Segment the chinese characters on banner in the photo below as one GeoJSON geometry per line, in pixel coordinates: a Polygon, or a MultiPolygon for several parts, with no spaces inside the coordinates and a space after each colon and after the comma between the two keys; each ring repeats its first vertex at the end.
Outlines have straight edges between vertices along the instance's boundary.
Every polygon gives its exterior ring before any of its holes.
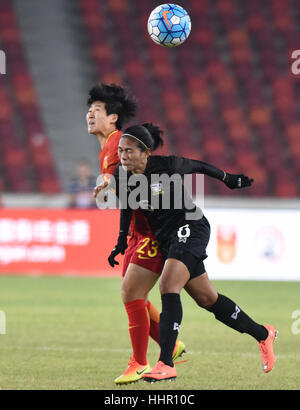
{"type": "MultiPolygon", "coordinates": [[[[107,259],[116,242],[119,229],[119,210],[53,210],[1,209],[0,214],[0,273],[32,274],[121,276],[121,271],[123,256],[118,255],[119,266],[114,268],[109,267],[107,259]]],[[[299,253],[300,210],[226,209],[203,209],[211,225],[211,237],[207,249],[208,257],[205,261],[205,267],[211,279],[284,280],[300,280],[300,269],[297,257],[299,253]]]]}
{"type": "Polygon", "coordinates": [[[60,274],[68,274],[116,275],[120,271],[111,269],[107,261],[107,257],[114,246],[117,235],[119,218],[118,211],[82,210],[1,210],[0,217],[0,271],[20,273],[32,272],[60,274]]]}

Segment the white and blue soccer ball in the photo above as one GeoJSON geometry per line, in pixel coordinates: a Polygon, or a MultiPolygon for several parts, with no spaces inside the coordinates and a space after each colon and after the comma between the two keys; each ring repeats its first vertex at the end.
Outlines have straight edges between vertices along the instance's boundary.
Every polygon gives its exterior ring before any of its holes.
{"type": "Polygon", "coordinates": [[[156,7],[151,13],[148,20],[148,31],[151,38],[154,42],[162,46],[169,47],[174,47],[183,43],[188,37],[191,31],[191,22],[190,17],[186,10],[180,6],[175,4],[164,4],[156,7]]]}

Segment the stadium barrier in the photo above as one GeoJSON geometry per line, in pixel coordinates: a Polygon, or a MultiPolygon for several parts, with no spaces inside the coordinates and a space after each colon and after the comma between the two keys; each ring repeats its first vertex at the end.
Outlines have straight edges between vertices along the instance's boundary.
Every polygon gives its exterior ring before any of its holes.
{"type": "MultiPolygon", "coordinates": [[[[119,220],[119,210],[29,209],[4,209],[0,212],[0,273],[15,274],[114,276],[120,276],[123,258],[120,254],[117,258],[120,262],[119,267],[111,268],[106,260],[116,242],[119,220]]],[[[240,206],[232,207],[232,200],[228,200],[228,207],[223,199],[223,207],[207,206],[203,210],[211,225],[211,238],[207,249],[208,257],[204,264],[211,279],[280,280],[300,280],[300,266],[298,261],[299,245],[298,234],[300,230],[300,208],[275,208],[240,206]]]]}
{"type": "Polygon", "coordinates": [[[96,209],[92,210],[40,209],[3,209],[0,214],[0,269],[1,273],[63,275],[103,275],[116,276],[120,275],[120,268],[112,269],[109,265],[107,259],[116,242],[118,231],[119,214],[117,210],[110,210],[100,211],[96,209]]]}
{"type": "Polygon", "coordinates": [[[231,209],[206,209],[204,213],[211,223],[211,239],[207,249],[208,258],[205,264],[207,271],[212,279],[265,280],[300,280],[300,266],[298,261],[299,245],[298,234],[300,227],[300,210],[266,209],[231,209]]]}

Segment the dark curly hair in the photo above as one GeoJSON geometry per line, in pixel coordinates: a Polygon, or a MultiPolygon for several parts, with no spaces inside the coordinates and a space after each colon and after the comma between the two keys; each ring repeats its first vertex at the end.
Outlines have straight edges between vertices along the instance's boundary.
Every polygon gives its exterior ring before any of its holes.
{"type": "Polygon", "coordinates": [[[114,84],[107,84],[101,83],[97,85],[90,89],[88,98],[87,103],[89,107],[93,102],[98,101],[104,102],[107,114],[118,114],[118,119],[116,123],[116,127],[120,130],[126,122],[127,122],[136,115],[137,107],[137,100],[130,92],[126,87],[122,87],[114,84]]]}
{"type": "Polygon", "coordinates": [[[122,138],[130,138],[130,135],[139,140],[138,145],[141,151],[145,151],[147,146],[151,151],[155,151],[159,146],[163,146],[163,141],[162,136],[163,132],[159,126],[154,125],[151,123],[145,123],[141,125],[134,125],[127,128],[122,134],[122,138]]]}

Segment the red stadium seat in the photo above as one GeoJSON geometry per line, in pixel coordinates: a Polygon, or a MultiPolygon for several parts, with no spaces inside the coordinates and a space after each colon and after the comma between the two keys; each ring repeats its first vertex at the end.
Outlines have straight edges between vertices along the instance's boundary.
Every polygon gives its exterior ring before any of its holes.
{"type": "MultiPolygon", "coordinates": [[[[27,66],[20,34],[17,21],[13,7],[12,2],[4,0],[0,2],[0,36],[2,48],[4,47],[9,65],[9,72],[5,79],[0,78],[0,99],[1,107],[0,122],[1,140],[5,170],[6,188],[8,191],[27,192],[34,191],[36,186],[36,180],[38,176],[38,171],[28,154],[28,144],[29,132],[32,130],[42,130],[43,128],[32,79],[27,66]],[[22,138],[17,137],[15,124],[21,129],[23,134],[22,138]]],[[[53,161],[51,156],[51,166],[53,167],[53,161]]]]}
{"type": "MultiPolygon", "coordinates": [[[[187,8],[192,16],[192,32],[185,44],[177,48],[169,49],[155,45],[147,33],[147,21],[150,11],[158,4],[147,0],[134,1],[130,0],[79,0],[82,19],[87,35],[90,52],[99,79],[105,82],[129,85],[140,101],[138,120],[151,120],[163,125],[166,130],[166,147],[159,152],[168,152],[205,159],[235,172],[243,171],[254,177],[255,183],[251,189],[238,192],[230,191],[223,185],[207,179],[206,192],[219,195],[236,196],[267,196],[293,197],[299,195],[299,182],[290,180],[290,175],[300,173],[299,76],[293,75],[290,70],[291,52],[299,47],[298,29],[295,17],[296,3],[280,0],[239,2],[235,0],[189,0],[187,8]],[[290,173],[283,173],[288,164],[290,173]]],[[[3,154],[5,186],[18,190],[30,186],[42,192],[58,192],[60,183],[56,178],[51,150],[46,138],[39,147],[33,143],[33,136],[39,133],[46,136],[38,108],[36,92],[26,65],[21,38],[11,1],[3,0],[0,4],[0,32],[1,48],[5,48],[10,63],[9,86],[5,87],[0,76],[0,149],[3,154]],[[11,170],[12,164],[22,166],[24,179],[14,177],[11,170]],[[29,168],[41,176],[28,184],[27,172],[29,168]],[[24,135],[19,140],[14,127],[15,120],[24,135]]]]}

